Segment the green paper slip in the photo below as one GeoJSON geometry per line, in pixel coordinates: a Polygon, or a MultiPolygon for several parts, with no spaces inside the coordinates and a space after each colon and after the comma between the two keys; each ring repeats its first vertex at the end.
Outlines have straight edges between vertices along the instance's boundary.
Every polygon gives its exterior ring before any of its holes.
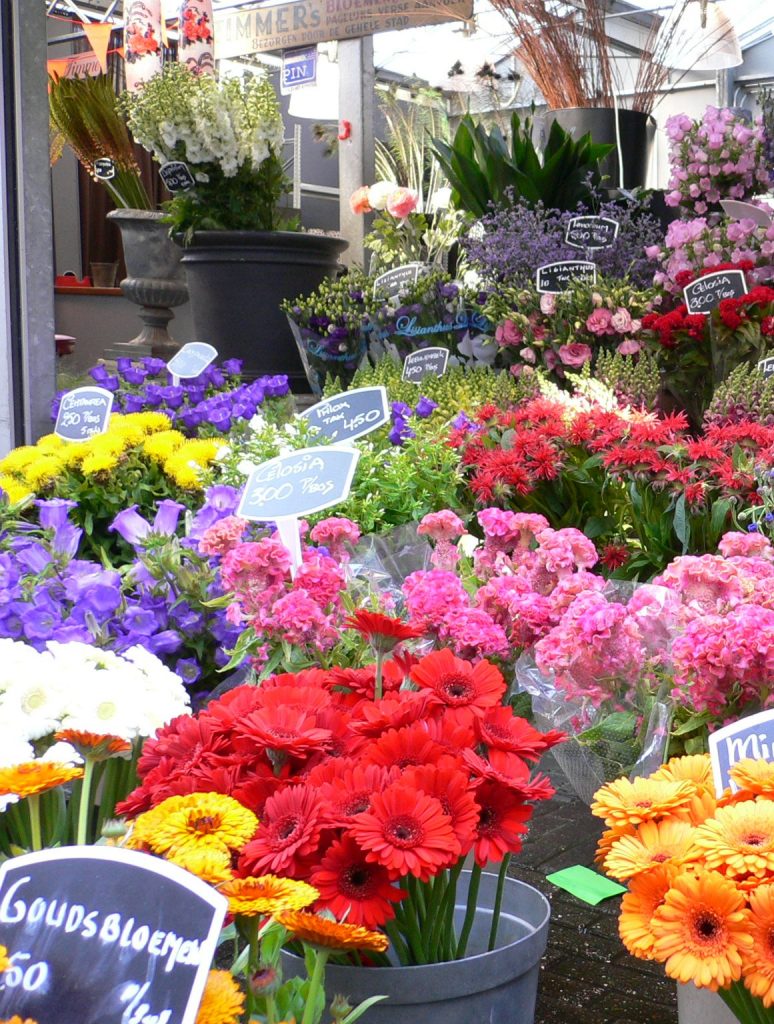
{"type": "Polygon", "coordinates": [[[583,866],[576,865],[546,876],[547,881],[567,891],[581,900],[592,905],[596,905],[606,899],[626,892],[626,887],[619,884],[583,866]]]}

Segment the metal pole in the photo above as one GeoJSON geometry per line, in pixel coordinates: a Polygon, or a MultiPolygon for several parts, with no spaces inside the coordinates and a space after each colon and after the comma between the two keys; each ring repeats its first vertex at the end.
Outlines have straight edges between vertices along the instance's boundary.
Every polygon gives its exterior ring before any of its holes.
{"type": "Polygon", "coordinates": [[[339,76],[339,117],[351,125],[350,137],[339,142],[340,232],[349,243],[349,248],[342,256],[348,265],[364,263],[363,241],[368,225],[364,216],[351,213],[348,199],[359,186],[372,184],[374,179],[374,87],[373,36],[338,42],[339,76]]]}

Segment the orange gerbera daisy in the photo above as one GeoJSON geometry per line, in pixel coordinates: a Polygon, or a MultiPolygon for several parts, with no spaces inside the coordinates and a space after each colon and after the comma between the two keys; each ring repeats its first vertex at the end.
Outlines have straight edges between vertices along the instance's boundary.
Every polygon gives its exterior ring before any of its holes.
{"type": "Polygon", "coordinates": [[[606,829],[598,841],[594,857],[595,863],[602,867],[606,858],[612,847],[618,840],[625,836],[634,835],[636,830],[634,826],[625,825],[623,826],[606,829]]]}
{"type": "Polygon", "coordinates": [[[500,705],[506,689],[506,684],[500,671],[490,662],[482,660],[475,664],[456,657],[448,648],[434,652],[421,659],[411,670],[411,680],[420,687],[422,692],[428,692],[432,703],[444,707],[444,717],[457,724],[468,726],[490,709],[500,705]]]}
{"type": "Polygon", "coordinates": [[[591,810],[594,815],[602,818],[609,827],[625,824],[638,825],[643,822],[669,814],[687,806],[695,792],[695,784],[685,781],[666,781],[638,778],[631,781],[625,778],[620,778],[603,786],[596,792],[591,810]]]}
{"type": "Polygon", "coordinates": [[[732,883],[717,872],[701,870],[684,871],[677,876],[664,898],[664,903],[654,912],[652,927],[655,938],[653,949],[654,958],[664,962],[666,974],[683,983],[693,982],[700,987],[706,987],[715,991],[741,978],[743,953],[748,953],[753,944],[750,928],[750,915],[743,896],[732,883]]]}
{"type": "Polygon", "coordinates": [[[764,800],[757,800],[718,808],[714,817],[697,827],[694,838],[695,845],[702,855],[707,867],[711,869],[721,869],[731,876],[752,875],[762,878],[774,870],[774,803],[764,800]]]}
{"type": "Polygon", "coordinates": [[[272,915],[281,910],[292,910],[301,909],[313,903],[319,896],[318,890],[304,882],[270,875],[265,875],[260,877],[235,878],[227,881],[218,887],[220,892],[228,898],[230,913],[248,916],[272,915]]]}
{"type": "Polygon", "coordinates": [[[659,822],[651,821],[641,823],[634,835],[622,837],[612,845],[604,863],[605,872],[621,882],[651,868],[654,864],[681,861],[689,854],[694,831],[694,827],[688,822],[670,819],[659,822]]]}
{"type": "Polygon", "coordinates": [[[730,777],[745,794],[764,795],[774,798],[774,763],[750,758],[737,762],[730,770],[730,777]]]}
{"type": "Polygon", "coordinates": [[[229,970],[210,970],[196,1019],[196,1024],[239,1024],[244,1007],[245,996],[229,970]]]}
{"type": "Polygon", "coordinates": [[[379,952],[385,952],[390,944],[387,937],[380,932],[372,931],[358,925],[337,922],[313,913],[301,911],[281,911],[274,918],[297,938],[304,942],[329,949],[342,950],[361,950],[379,952]]]}
{"type": "Polygon", "coordinates": [[[66,742],[73,746],[82,757],[95,761],[100,761],[129,752],[132,748],[132,743],[124,738],[115,735],[94,733],[72,729],[66,729],[55,732],[55,739],[66,742]]]}
{"type": "Polygon", "coordinates": [[[652,951],[655,940],[652,928],[653,915],[658,907],[663,903],[666,893],[670,888],[678,870],[674,865],[665,864],[656,866],[632,879],[627,893],[623,895],[619,923],[619,934],[627,950],[633,955],[641,959],[653,959],[652,951]]]}
{"type": "Polygon", "coordinates": [[[668,762],[651,775],[651,779],[662,781],[690,781],[705,789],[712,789],[713,785],[711,762],[708,754],[698,754],[671,758],[668,762]]]}
{"type": "Polygon", "coordinates": [[[37,760],[0,769],[0,796],[13,795],[23,798],[36,795],[83,776],[83,769],[62,763],[37,760]]]}
{"type": "Polygon", "coordinates": [[[765,1007],[770,1007],[774,1001],[774,884],[765,884],[750,892],[748,899],[751,911],[750,932],[753,939],[753,947],[744,955],[743,972],[745,984],[752,994],[762,1000],[765,1007]]]}

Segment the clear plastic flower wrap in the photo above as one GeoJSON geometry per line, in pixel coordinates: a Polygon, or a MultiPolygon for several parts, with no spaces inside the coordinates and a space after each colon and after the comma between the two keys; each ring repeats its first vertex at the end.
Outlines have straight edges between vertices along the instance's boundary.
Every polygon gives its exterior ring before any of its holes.
{"type": "Polygon", "coordinates": [[[665,587],[609,580],[602,589],[580,593],[567,607],[559,622],[527,653],[516,662],[516,689],[531,695],[533,712],[538,727],[562,729],[570,739],[555,751],[555,757],[578,796],[587,802],[601,785],[624,774],[634,776],[649,774],[663,762],[668,743],[672,715],[670,657],[672,640],[678,631],[679,597],[665,587]]]}

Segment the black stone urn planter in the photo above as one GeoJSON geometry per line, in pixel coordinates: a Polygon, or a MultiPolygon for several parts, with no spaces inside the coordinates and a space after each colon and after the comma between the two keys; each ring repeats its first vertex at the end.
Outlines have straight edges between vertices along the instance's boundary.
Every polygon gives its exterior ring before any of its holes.
{"type": "Polygon", "coordinates": [[[192,241],[183,251],[182,262],[186,273],[196,340],[212,344],[218,351],[220,360],[236,358],[243,360],[245,376],[249,378],[267,374],[288,374],[293,391],[306,392],[309,386],[293,335],[280,302],[313,291],[326,277],[335,275],[339,268],[338,257],[347,247],[347,242],[337,237],[297,232],[203,231],[194,233],[192,241]]]}

